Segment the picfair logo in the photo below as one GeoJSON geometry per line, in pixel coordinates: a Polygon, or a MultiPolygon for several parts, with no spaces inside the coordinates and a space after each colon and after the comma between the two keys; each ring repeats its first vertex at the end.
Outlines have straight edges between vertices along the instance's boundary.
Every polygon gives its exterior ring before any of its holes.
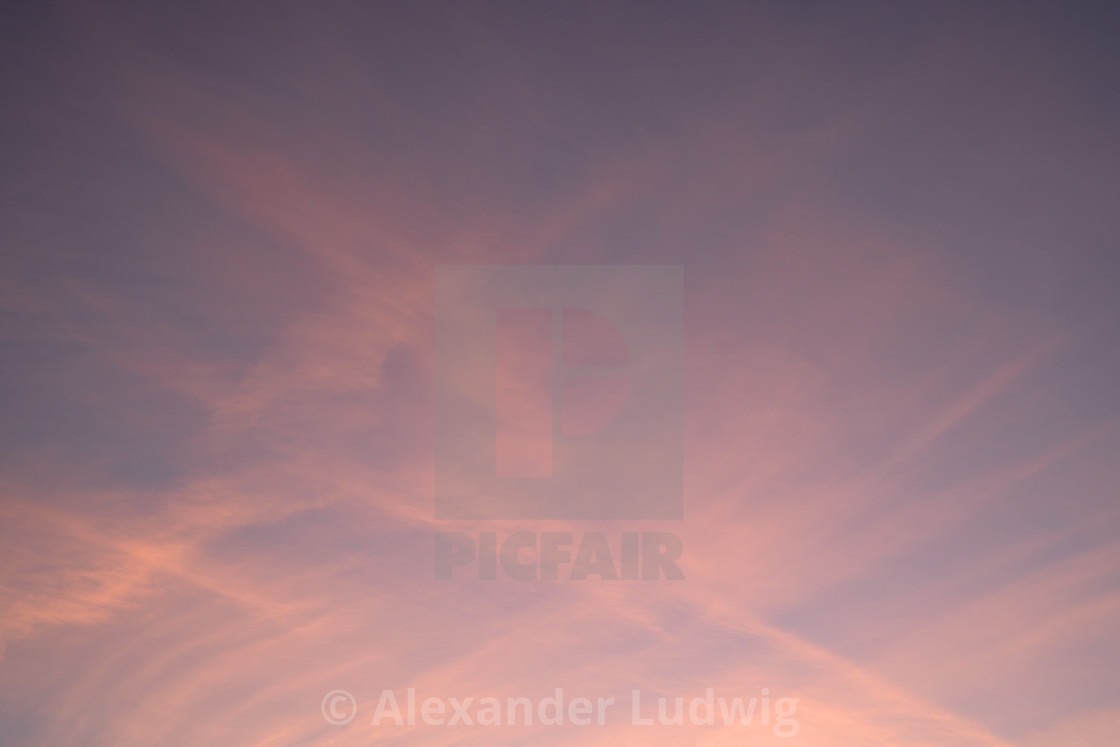
{"type": "Polygon", "coordinates": [[[681,367],[683,282],[680,266],[446,266],[437,268],[435,301],[436,383],[436,516],[441,519],[679,519],[682,514],[681,367]]]}

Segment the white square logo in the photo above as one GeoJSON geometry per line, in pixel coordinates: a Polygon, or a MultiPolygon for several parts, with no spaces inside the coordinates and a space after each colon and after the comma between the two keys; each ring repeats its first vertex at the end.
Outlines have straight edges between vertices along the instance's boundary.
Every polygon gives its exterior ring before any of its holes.
{"type": "Polygon", "coordinates": [[[681,519],[683,484],[681,377],[683,274],[678,266],[445,266],[437,268],[435,303],[436,382],[436,516],[443,519],[681,519]]]}

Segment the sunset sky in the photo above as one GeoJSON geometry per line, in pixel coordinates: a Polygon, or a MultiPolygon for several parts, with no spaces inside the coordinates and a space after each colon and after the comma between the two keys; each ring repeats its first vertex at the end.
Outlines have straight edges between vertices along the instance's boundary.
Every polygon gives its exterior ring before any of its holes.
{"type": "MultiPolygon", "coordinates": [[[[1120,13],[1108,3],[516,2],[206,2],[173,3],[5,2],[0,15],[0,745],[7,747],[347,747],[351,745],[804,745],[808,747],[1114,747],[1120,739],[1120,13]],[[684,519],[437,519],[437,384],[442,380],[434,327],[439,266],[679,266],[683,281],[681,428],[684,519]],[[436,533],[523,532],[673,533],[683,540],[682,580],[542,580],[435,578],[436,533]],[[616,697],[606,725],[467,727],[371,723],[383,690],[425,698],[616,697]],[[770,726],[632,726],[630,696],[701,698],[710,687],[719,698],[797,698],[797,735],[783,738],[770,726]],[[354,696],[355,720],[335,726],[323,697],[338,689],[354,696]]],[[[606,455],[633,477],[665,465],[624,449],[606,455]]]]}

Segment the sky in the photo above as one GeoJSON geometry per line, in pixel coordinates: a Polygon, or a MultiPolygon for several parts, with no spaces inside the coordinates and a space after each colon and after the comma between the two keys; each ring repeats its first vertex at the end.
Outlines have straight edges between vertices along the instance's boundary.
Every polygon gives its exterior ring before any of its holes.
{"type": "MultiPolygon", "coordinates": [[[[803,745],[817,747],[1106,747],[1120,735],[1120,210],[1120,16],[1108,3],[626,2],[202,3],[5,2],[0,25],[0,744],[22,747],[458,745],[803,745]],[[600,457],[639,478],[680,460],[680,518],[451,517],[437,510],[440,438],[465,426],[436,407],[450,378],[491,375],[483,344],[457,368],[440,355],[438,267],[536,267],[598,304],[639,304],[641,292],[556,269],[679,268],[679,309],[660,290],[640,315],[669,342],[647,356],[630,340],[634,380],[591,401],[587,435],[644,394],[638,373],[679,342],[680,398],[658,399],[677,438],[658,460],[623,438],[600,457]],[[542,579],[484,578],[470,565],[437,579],[438,536],[570,532],[574,538],[660,532],[681,539],[680,580],[542,579]],[[616,698],[604,725],[399,725],[374,718],[386,690],[403,700],[411,687],[419,698],[616,698]],[[656,721],[656,698],[705,698],[793,704],[796,734],[780,733],[775,724],[633,724],[633,691],[656,721]]],[[[503,399],[509,418],[541,406],[529,386],[503,399]]],[[[555,479],[565,464],[558,449],[541,478],[555,479]]],[[[608,505],[628,506],[642,496],[619,490],[608,505]]]]}

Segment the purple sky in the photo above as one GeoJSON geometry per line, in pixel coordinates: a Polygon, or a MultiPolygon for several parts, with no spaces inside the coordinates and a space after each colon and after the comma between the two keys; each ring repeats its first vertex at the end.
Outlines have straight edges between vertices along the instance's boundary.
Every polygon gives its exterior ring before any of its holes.
{"type": "Polygon", "coordinates": [[[1120,15],[1106,3],[1049,4],[421,3],[6,4],[0,13],[0,352],[0,743],[13,746],[583,744],[1112,747],[1120,730],[1120,245],[1120,15]],[[683,521],[437,521],[434,508],[433,285],[438,265],[682,265],[684,274],[683,521]],[[799,734],[785,740],[764,727],[632,727],[626,705],[602,728],[371,726],[380,692],[412,687],[434,697],[504,697],[657,695],[798,698],[799,734]],[[434,532],[672,531],[684,539],[683,582],[435,580],[434,532]],[[339,688],[356,696],[357,719],[342,728],[323,719],[322,696],[339,688]]]}

